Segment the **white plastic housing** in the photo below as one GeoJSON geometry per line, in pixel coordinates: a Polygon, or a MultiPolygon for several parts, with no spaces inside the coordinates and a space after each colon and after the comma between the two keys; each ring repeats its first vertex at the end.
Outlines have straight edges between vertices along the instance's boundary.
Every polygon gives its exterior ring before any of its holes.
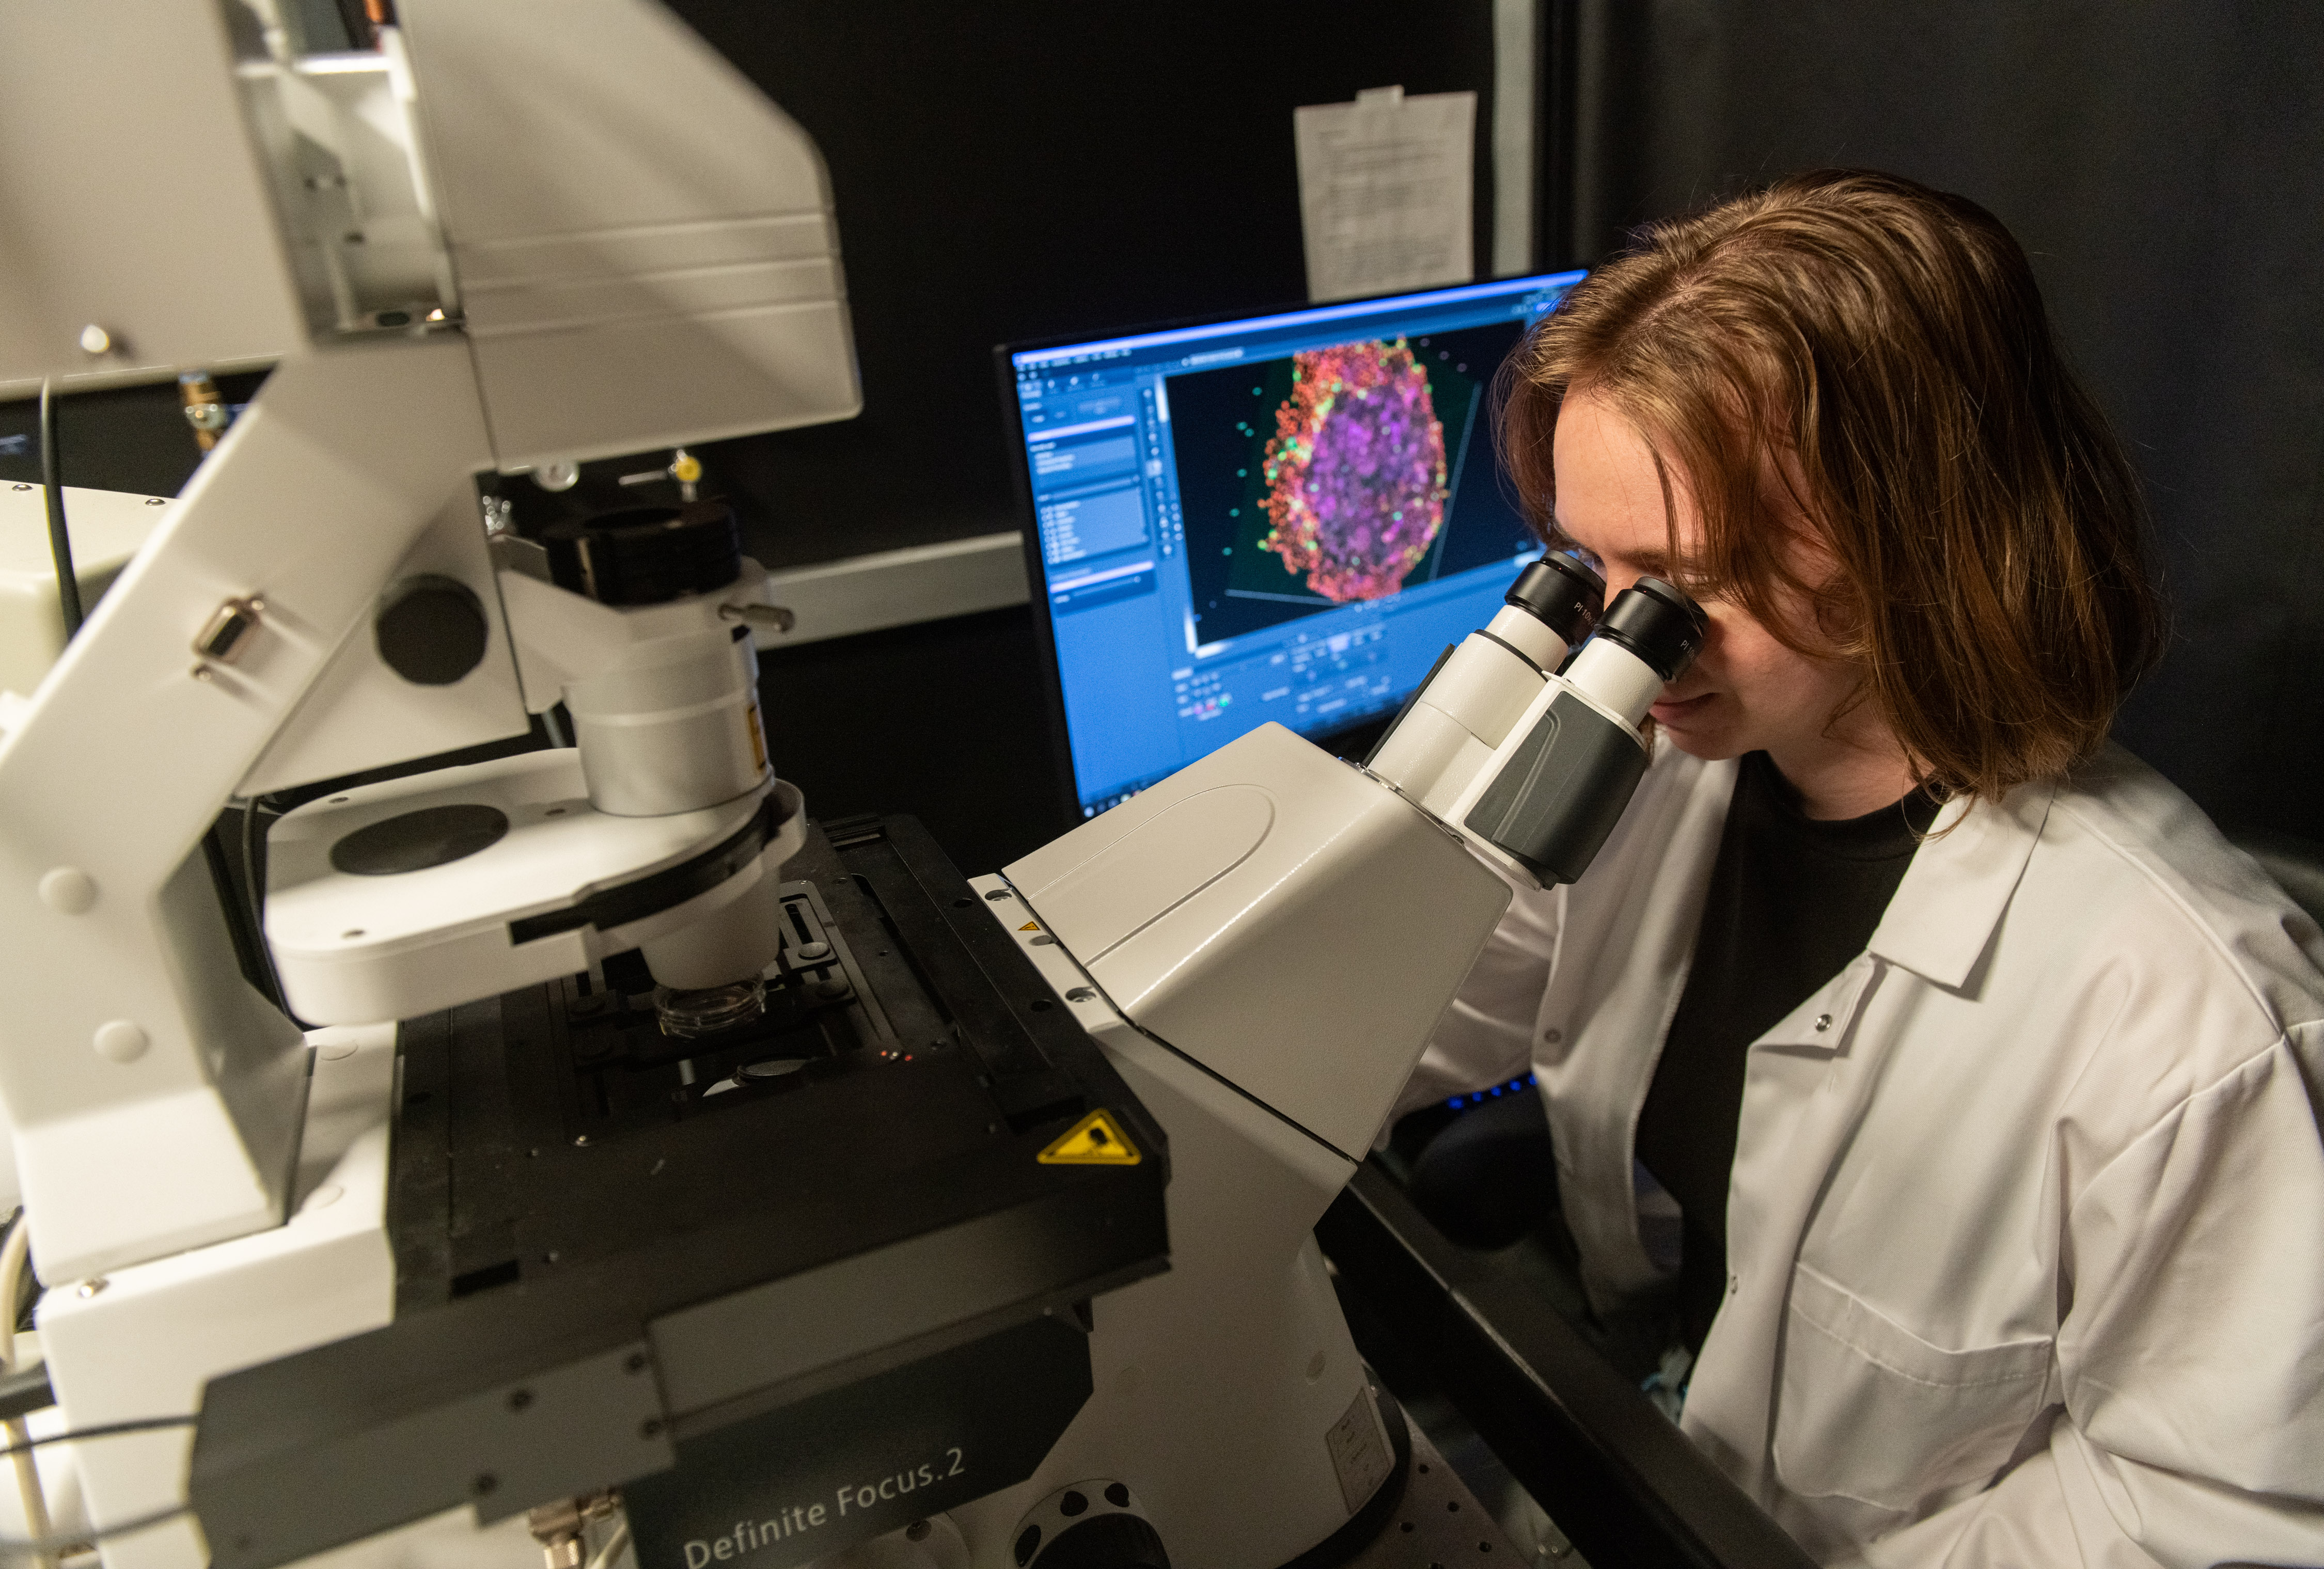
{"type": "Polygon", "coordinates": [[[660,655],[653,663],[627,662],[564,689],[592,802],[600,812],[624,816],[650,816],[696,810],[754,791],[770,775],[758,705],[756,650],[746,629],[719,628],[674,638],[639,652],[660,655]]]}
{"type": "Polygon", "coordinates": [[[1634,729],[1641,724],[1665,685],[1663,677],[1635,653],[1602,636],[1588,641],[1563,676],[1567,683],[1605,711],[1634,729]]]}
{"type": "Polygon", "coordinates": [[[1568,643],[1538,617],[1517,606],[1504,604],[1489,621],[1485,631],[1518,652],[1545,674],[1556,672],[1570,652],[1568,643]]]}
{"type": "Polygon", "coordinates": [[[1661,676],[1629,650],[1602,637],[1588,640],[1563,674],[1549,677],[1509,727],[1493,754],[1470,775],[1439,813],[1444,822],[1462,834],[1477,855],[1502,869],[1521,886],[1541,885],[1533,870],[1464,825],[1479,800],[1518,755],[1539,720],[1562,694],[1574,695],[1635,735],[1664,684],[1661,676]]]}
{"type": "Polygon", "coordinates": [[[88,0],[67,5],[14,0],[0,12],[0,394],[23,397],[42,375],[162,373],[180,366],[215,365],[273,357],[299,345],[305,335],[299,298],[279,242],[263,177],[241,118],[221,5],[181,0],[88,0]],[[103,327],[112,342],[105,353],[88,353],[79,342],[86,326],[103,327]]]}
{"type": "Polygon", "coordinates": [[[458,681],[442,685],[414,684],[396,673],[383,658],[368,615],[346,638],[235,792],[247,797],[527,734],[528,716],[476,497],[462,484],[379,585],[383,589],[414,576],[431,575],[460,582],[473,592],[485,618],[487,636],[482,661],[458,681]]]}
{"type": "Polygon", "coordinates": [[[437,221],[412,114],[412,84],[399,31],[382,26],[377,50],[318,53],[298,34],[303,18],[295,7],[257,0],[213,0],[227,8],[251,5],[235,69],[247,126],[270,178],[286,257],[300,287],[309,334],[318,341],[456,314],[458,295],[437,221]]]}
{"type": "Polygon", "coordinates": [[[272,78],[244,114],[226,22],[241,0],[92,0],[65,7],[19,0],[0,10],[0,386],[48,374],[161,375],[180,368],[255,362],[303,350],[314,331],[361,327],[416,288],[464,317],[498,468],[507,471],[845,418],[862,407],[828,179],[810,137],[657,0],[403,0],[382,56],[246,63],[272,78]],[[78,346],[86,326],[106,328],[112,346],[94,356],[78,346]],[[333,235],[327,222],[340,207],[367,226],[333,235]]]}
{"type": "MultiPolygon", "coordinates": [[[[393,1315],[395,1267],[386,1229],[392,1116],[399,1097],[395,1026],[317,1031],[299,1055],[301,1077],[310,1087],[286,1225],[107,1273],[101,1290],[49,1289],[37,1309],[41,1344],[66,1426],[77,1429],[198,1412],[207,1379],[386,1325],[393,1315]]],[[[85,1504],[100,1528],[183,1503],[193,1430],[180,1427],[70,1446],[85,1504]]],[[[210,1561],[198,1523],[187,1515],[152,1528],[109,1537],[101,1545],[106,1569],[196,1569],[210,1561]]],[[[535,1569],[537,1553],[507,1569],[535,1569]]]]}
{"type": "Polygon", "coordinates": [[[781,863],[803,841],[805,819],[795,786],[778,784],[790,812],[783,831],[747,869],[682,904],[604,932],[585,925],[514,943],[510,922],[565,910],[586,895],[675,866],[737,832],[760,808],[760,793],[700,811],[659,817],[611,817],[590,807],[576,753],[569,748],[543,751],[374,784],[309,803],[284,817],[270,834],[266,935],[286,996],[300,1016],[318,1024],[406,1018],[585,969],[605,955],[667,939],[683,974],[655,974],[667,985],[715,985],[749,977],[774,959],[779,943],[771,913],[781,863]],[[389,876],[349,876],[332,867],[330,848],[348,833],[411,811],[452,803],[490,805],[508,818],[508,832],[490,847],[440,867],[389,876]],[[684,964],[690,933],[701,948],[699,970],[684,964]]]}
{"type": "Polygon", "coordinates": [[[1508,887],[1464,851],[1462,840],[1401,797],[1275,724],[1266,724],[1005,870],[1029,906],[1133,1023],[1353,1160],[1368,1151],[1432,1028],[1508,902],[1508,887]]]}
{"type": "Polygon", "coordinates": [[[402,0],[395,7],[410,59],[425,151],[501,468],[614,454],[848,417],[862,407],[827,177],[812,139],[675,14],[650,0],[402,0]]]}
{"type": "Polygon", "coordinates": [[[224,803],[346,640],[367,629],[375,596],[395,565],[490,459],[468,359],[457,342],[404,340],[298,357],[281,366],[98,606],[0,748],[0,920],[18,986],[0,1041],[0,1092],[14,1124],[35,1255],[48,1279],[68,1280],[280,1223],[305,1083],[298,1032],[243,980],[199,844],[224,803]],[[256,594],[266,604],[256,630],[229,665],[197,660],[191,644],[226,600],[256,594]]]}
{"type": "MultiPolygon", "coordinates": [[[[65,645],[64,629],[48,537],[43,491],[37,484],[0,483],[0,690],[30,695],[65,645]]],[[[166,499],[67,486],[64,491],[75,568],[85,611],[90,610],[167,513],[166,499]]]]}
{"type": "Polygon", "coordinates": [[[513,633],[527,705],[538,712],[566,701],[575,719],[591,802],[601,812],[632,817],[695,811],[760,788],[771,775],[757,699],[756,641],[732,612],[766,602],[766,573],[746,556],[739,578],[721,590],[650,605],[609,607],[512,566],[501,575],[501,590],[513,633]]]}
{"type": "MultiPolygon", "coordinates": [[[[1130,1025],[1047,932],[1023,931],[1022,905],[1008,899],[986,904],[1167,1134],[1172,1173],[1167,1193],[1171,1269],[1094,1300],[1090,1349],[1093,1390],[1089,1401],[1031,1479],[953,1511],[983,1564],[1007,1564],[1025,1508],[1059,1486],[1099,1476],[1127,1481],[1164,1538],[1173,1562],[1212,1569],[1269,1569],[1294,1561],[1347,1521],[1352,1508],[1326,1436],[1351,1414],[1373,1422],[1364,1372],[1311,1229],[1355,1170],[1355,1163],[1130,1025]]],[[[1407,1071],[1381,1060],[1338,1064],[1342,1072],[1387,1075],[1393,1096],[1407,1071]]],[[[974,879],[984,894],[1008,892],[999,878],[974,879]]]]}
{"type": "Polygon", "coordinates": [[[1504,606],[1483,632],[1471,634],[1444,662],[1396,725],[1368,767],[1439,815],[1488,762],[1547,678],[1564,660],[1567,645],[1537,619],[1519,608],[1504,606]]]}

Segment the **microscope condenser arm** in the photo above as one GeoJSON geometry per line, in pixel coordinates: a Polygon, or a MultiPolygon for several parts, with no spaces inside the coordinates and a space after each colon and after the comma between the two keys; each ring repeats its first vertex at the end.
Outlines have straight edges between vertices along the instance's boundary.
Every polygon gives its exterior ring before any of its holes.
{"type": "MultiPolygon", "coordinates": [[[[244,981],[198,847],[225,802],[524,733],[528,715],[567,698],[613,728],[634,717],[645,666],[695,661],[694,680],[730,693],[705,777],[633,784],[656,766],[622,743],[669,735],[636,723],[590,753],[610,759],[585,794],[602,816],[686,815],[728,799],[770,781],[739,629],[723,612],[764,597],[726,536],[726,584],[685,586],[642,612],[579,583],[503,584],[483,532],[474,476],[850,416],[860,406],[825,174],[806,135],[680,22],[646,0],[406,1],[364,54],[306,51],[294,7],[111,0],[70,18],[28,3],[1,12],[0,137],[51,154],[11,161],[12,281],[0,313],[0,378],[174,372],[180,366],[280,357],[268,382],[69,650],[0,752],[0,907],[30,982],[0,1060],[38,1259],[51,1278],[70,1280],[280,1223],[305,1091],[297,1035],[244,981]],[[632,673],[558,662],[612,623],[632,673]],[[715,653],[678,656],[668,622],[692,615],[715,653]],[[398,657],[399,624],[434,631],[416,663],[398,657]],[[181,252],[218,258],[209,271],[144,264],[181,252]],[[91,157],[136,178],[74,177],[91,157]]],[[[708,825],[669,833],[535,899],[570,904],[604,880],[687,859],[708,825]]],[[[348,1006],[318,1003],[314,1023],[401,1016],[358,986],[348,1006]]],[[[350,919],[319,941],[376,947],[371,922],[350,919]]],[[[344,955],[304,952],[290,968],[337,963],[344,955]]]]}
{"type": "MultiPolygon", "coordinates": [[[[861,407],[826,177],[807,137],[679,20],[650,0],[407,0],[353,52],[309,47],[303,9],[272,0],[106,0],[74,8],[0,4],[1,383],[19,394],[272,362],[268,379],[0,741],[0,908],[15,1004],[0,1039],[0,1077],[34,1260],[51,1289],[39,1312],[50,1381],[73,1429],[195,1411],[209,1376],[377,1327],[393,1315],[397,1276],[387,1225],[394,1019],[660,942],[676,987],[755,978],[774,949],[765,906],[805,821],[768,766],[752,684],[751,628],[766,622],[762,576],[724,539],[725,573],[629,595],[585,573],[515,583],[487,542],[475,478],[852,416],[861,407]],[[309,1041],[262,994],[269,961],[239,940],[208,830],[227,803],[515,737],[560,700],[587,714],[596,746],[527,757],[493,779],[362,786],[294,813],[273,867],[273,964],[308,1023],[370,1024],[309,1041]]],[[[208,1554],[184,1520],[110,1540],[106,1529],[183,1500],[188,1434],[160,1430],[84,1448],[75,1456],[90,1524],[113,1565],[198,1564],[208,1554]]]]}

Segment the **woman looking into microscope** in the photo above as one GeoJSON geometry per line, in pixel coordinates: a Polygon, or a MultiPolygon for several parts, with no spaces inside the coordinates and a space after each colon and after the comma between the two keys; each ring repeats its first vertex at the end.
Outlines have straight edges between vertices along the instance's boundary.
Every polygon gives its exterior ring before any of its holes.
{"type": "Polygon", "coordinates": [[[1655,761],[1612,839],[1578,885],[1518,896],[1432,1041],[1406,1106],[1534,1069],[1542,1090],[1462,1117],[1419,1157],[1415,1193],[1448,1230],[1489,1243],[1562,1218],[1592,1312],[1603,1323],[1660,1304],[1683,1352],[1684,1431],[1822,1562],[1905,1565],[2324,1563],[2324,977],[2319,931],[2168,783],[2105,739],[2118,702],[2161,649],[2135,477],[2098,412],[2061,362],[2023,251],[1981,207],[1895,178],[1807,174],[1658,229],[1577,287],[1509,362],[1503,456],[1545,539],[1600,568],[1610,597],[1646,573],[1675,581],[1710,610],[1704,651],[1655,704],[1655,761]]]}

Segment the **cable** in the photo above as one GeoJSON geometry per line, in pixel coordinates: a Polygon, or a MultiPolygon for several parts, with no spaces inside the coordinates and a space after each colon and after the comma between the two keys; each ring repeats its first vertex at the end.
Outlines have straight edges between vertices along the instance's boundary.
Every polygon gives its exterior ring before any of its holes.
{"type": "MultiPolygon", "coordinates": [[[[57,1534],[44,1534],[28,1537],[0,1537],[0,1556],[24,1556],[42,1560],[66,1550],[138,1532],[191,1513],[190,1504],[179,1503],[99,1528],[57,1534]]],[[[36,1436],[0,1448],[0,1457],[13,1458],[51,1445],[137,1433],[189,1427],[198,1424],[194,1415],[124,1420],[36,1436]]]]}
{"type": "MultiPolygon", "coordinates": [[[[10,1220],[5,1243],[0,1243],[0,1306],[7,1309],[7,1323],[0,1327],[0,1373],[13,1373],[16,1369],[14,1306],[18,1298],[29,1252],[29,1227],[26,1211],[20,1206],[10,1220]]],[[[26,1527],[34,1541],[44,1539],[51,1534],[51,1523],[35,1456],[31,1452],[29,1429],[22,1417],[13,1417],[0,1423],[0,1430],[14,1452],[11,1457],[26,1527]]],[[[35,1552],[34,1560],[41,1569],[49,1569],[55,1560],[48,1554],[35,1552]]]]}
{"type": "MultiPolygon", "coordinates": [[[[30,1542],[43,1543],[52,1538],[52,1528],[36,1460],[27,1448],[21,1448],[12,1458],[27,1528],[32,1534],[30,1542]]],[[[23,1418],[10,1418],[0,1424],[0,1432],[5,1432],[13,1446],[25,1445],[30,1436],[23,1418]]],[[[28,1550],[38,1564],[45,1565],[55,1562],[49,1552],[36,1546],[28,1550]]]]}
{"type": "Polygon", "coordinates": [[[64,1550],[85,1549],[97,1543],[129,1535],[192,1514],[191,1505],[180,1503],[152,1511],[105,1528],[23,1538],[0,1537],[0,1557],[26,1557],[42,1561],[64,1550]]]}
{"type": "Polygon", "coordinates": [[[624,1517],[586,1564],[584,1569],[612,1569],[630,1543],[631,1533],[628,1520],[624,1517]]]}
{"type": "Polygon", "coordinates": [[[14,1372],[16,1363],[14,1336],[21,1283],[29,1252],[29,1228],[25,1211],[20,1206],[8,1220],[5,1243],[0,1241],[0,1308],[6,1309],[5,1336],[0,1336],[0,1375],[14,1372]]]}
{"type": "Polygon", "coordinates": [[[51,380],[43,377],[40,394],[39,411],[42,482],[57,590],[68,643],[78,631],[85,619],[65,516],[56,415],[51,380]]]}
{"type": "Polygon", "coordinates": [[[239,831],[239,844],[248,915],[254,938],[263,944],[263,890],[259,879],[256,848],[258,837],[256,828],[259,807],[256,798],[251,798],[244,804],[239,831]]]}
{"type": "MultiPolygon", "coordinates": [[[[198,1425],[198,1416],[189,1415],[140,1418],[96,1425],[32,1437],[23,1444],[0,1447],[0,1459],[50,1445],[144,1432],[189,1427],[198,1425]]],[[[0,1538],[0,1546],[9,1545],[6,1538],[0,1538]]],[[[120,1527],[114,1529],[126,1529],[134,1528],[120,1527]]]]}

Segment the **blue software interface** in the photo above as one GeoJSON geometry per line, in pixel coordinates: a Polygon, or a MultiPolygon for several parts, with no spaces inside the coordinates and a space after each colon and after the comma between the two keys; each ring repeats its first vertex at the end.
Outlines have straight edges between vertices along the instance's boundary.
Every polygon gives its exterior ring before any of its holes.
{"type": "Polygon", "coordinates": [[[1487,399],[1495,371],[1523,334],[1584,275],[1577,271],[1069,345],[1010,351],[1046,600],[1081,813],[1093,816],[1268,720],[1318,736],[1393,710],[1425,676],[1443,650],[1489,619],[1520,564],[1539,552],[1497,472],[1487,399]]]}

